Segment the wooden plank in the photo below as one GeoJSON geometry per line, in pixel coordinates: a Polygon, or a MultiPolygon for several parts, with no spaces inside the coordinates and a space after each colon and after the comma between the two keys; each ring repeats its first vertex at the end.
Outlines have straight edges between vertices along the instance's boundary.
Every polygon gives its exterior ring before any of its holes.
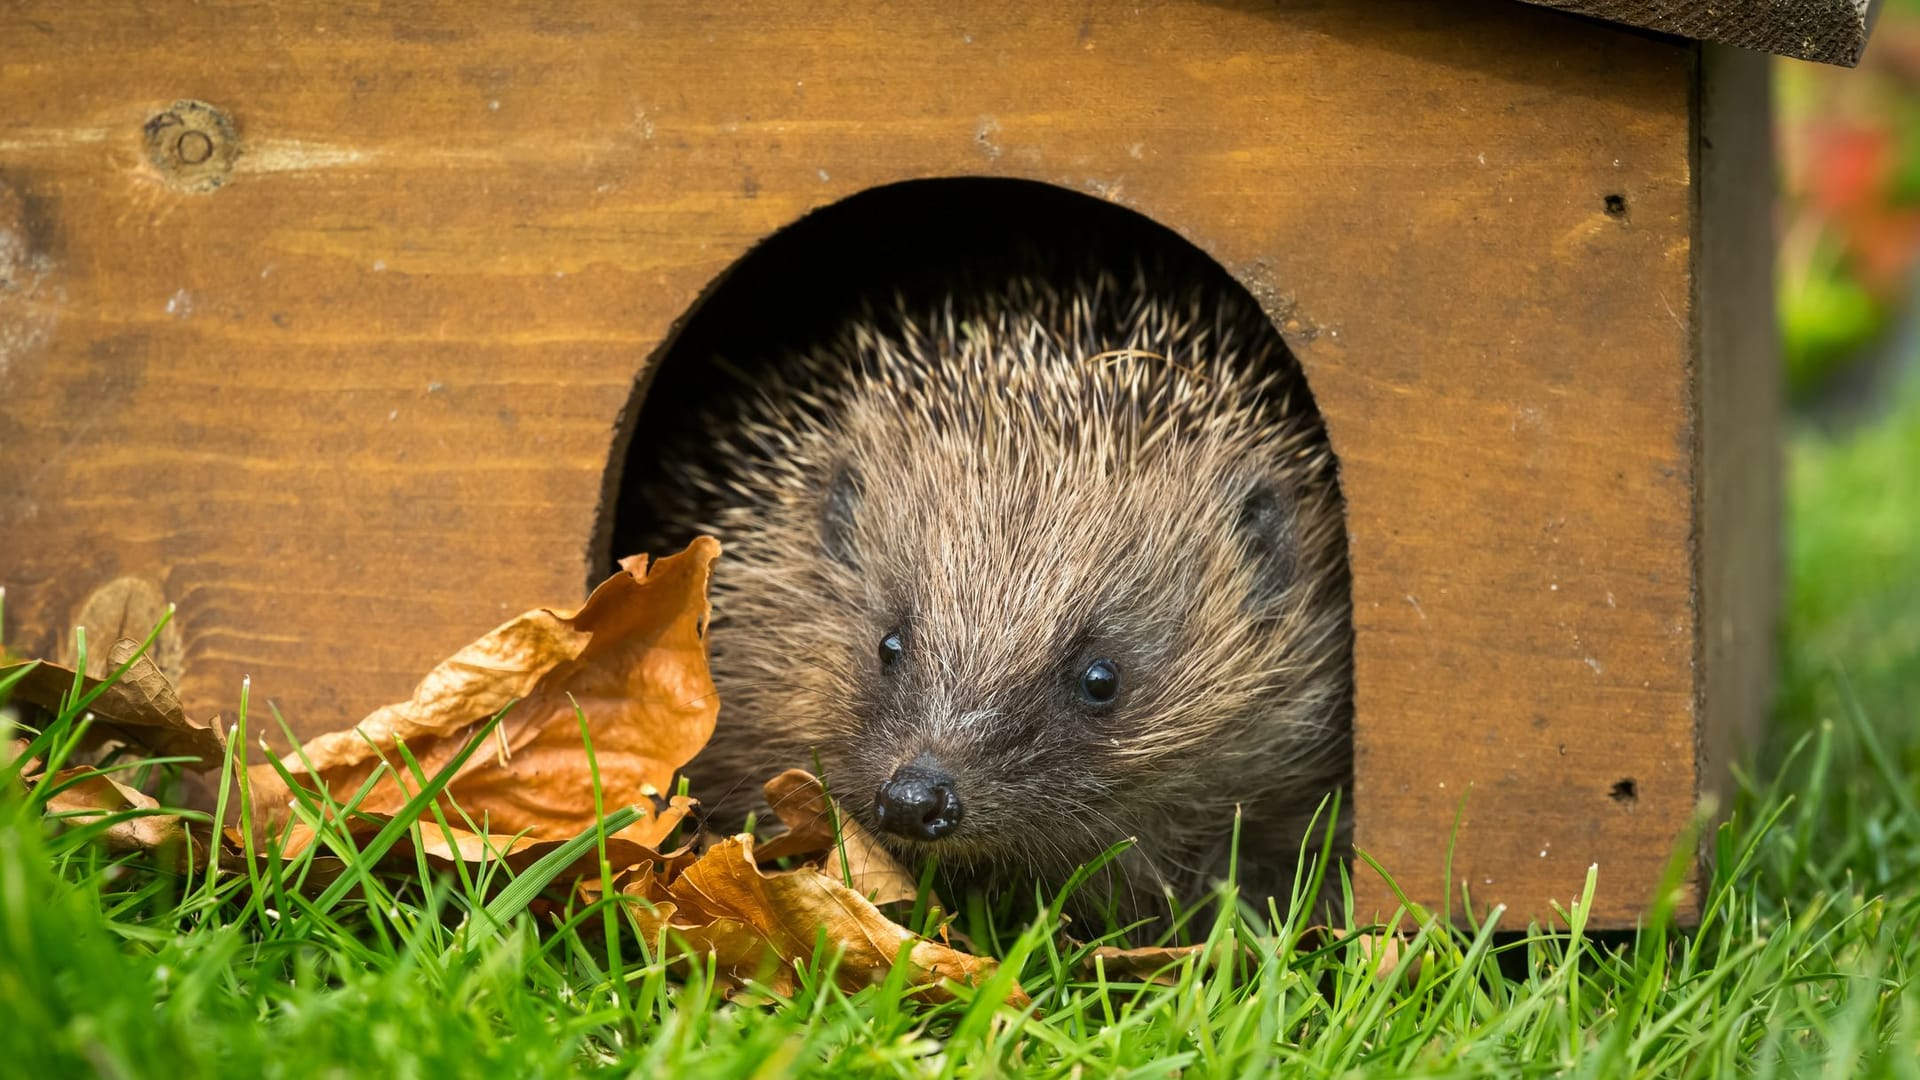
{"type": "Polygon", "coordinates": [[[1781,417],[1783,389],[1774,296],[1773,257],[1775,249],[1773,185],[1756,179],[1773,176],[1770,66],[1761,55],[1710,45],[1702,48],[1697,103],[1699,200],[1697,272],[1699,349],[1698,384],[1701,447],[1699,640],[1702,701],[1701,786],[1728,812],[1734,790],[1731,766],[1753,757],[1764,727],[1776,678],[1774,641],[1784,575],[1781,417]]]}
{"type": "Polygon", "coordinates": [[[1526,0],[1531,3],[1670,34],[1797,58],[1847,66],[1856,65],[1866,46],[1880,0],[1719,0],[1711,4],[1698,0],[1526,0]]]}
{"type": "MultiPolygon", "coordinates": [[[[1014,1],[827,6],[772,0],[718,15],[667,3],[470,4],[422,0],[337,11],[262,3],[122,5],[82,1],[0,12],[0,167],[12,267],[0,298],[0,571],[20,651],[53,651],[96,589],[122,578],[178,604],[183,695],[197,712],[232,708],[243,675],[302,732],[336,726],[401,695],[430,664],[512,612],[583,596],[622,425],[649,357],[700,293],[753,243],[812,209],[898,179],[979,174],[1041,181],[1136,208],[1206,248],[1268,305],[1304,362],[1343,463],[1355,573],[1358,840],[1426,904],[1471,885],[1474,902],[1544,917],[1602,863],[1598,926],[1631,925],[1694,803],[1696,633],[1690,50],[1677,44],[1497,0],[1098,5],[1073,15],[1014,1]],[[1457,800],[1469,794],[1449,883],[1442,873],[1457,800]]],[[[1363,875],[1363,903],[1384,906],[1388,893],[1363,875]]]]}

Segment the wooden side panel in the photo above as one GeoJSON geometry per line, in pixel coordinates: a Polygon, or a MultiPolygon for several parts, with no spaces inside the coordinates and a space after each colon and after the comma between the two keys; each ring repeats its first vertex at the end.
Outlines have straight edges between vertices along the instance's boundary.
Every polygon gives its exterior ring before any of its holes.
{"type": "MultiPolygon", "coordinates": [[[[1631,923],[1692,806],[1695,789],[1694,451],[1689,49],[1504,1],[1110,5],[761,3],[710,11],[669,3],[469,4],[422,0],[338,10],[264,4],[74,3],[0,12],[0,238],[0,570],[16,647],[51,652],[98,588],[177,602],[183,692],[198,710],[231,709],[243,674],[303,732],[339,725],[403,694],[430,663],[514,611],[581,596],[615,436],[647,359],[702,289],[757,240],[816,207],[903,178],[981,174],[1036,179],[1132,206],[1207,248],[1267,304],[1303,358],[1342,460],[1355,566],[1359,842],[1429,905],[1460,893],[1541,916],[1601,863],[1600,926],[1631,923]],[[1458,801],[1466,798],[1450,883],[1441,873],[1458,801]]],[[[1385,907],[1387,891],[1363,876],[1364,903],[1385,907]]]]}
{"type": "Polygon", "coordinates": [[[1702,789],[1718,796],[1723,813],[1732,793],[1730,766],[1750,758],[1761,736],[1775,683],[1774,643],[1783,578],[1783,528],[1781,423],[1783,383],[1775,316],[1773,186],[1764,179],[1773,175],[1769,63],[1762,55],[1707,45],[1702,48],[1699,99],[1699,248],[1697,264],[1701,459],[1700,637],[1703,666],[1702,789]]]}
{"type": "Polygon", "coordinates": [[[1858,62],[1871,30],[1880,0],[1593,0],[1526,0],[1541,5],[1695,39],[1808,60],[1851,66],[1858,62]]]}

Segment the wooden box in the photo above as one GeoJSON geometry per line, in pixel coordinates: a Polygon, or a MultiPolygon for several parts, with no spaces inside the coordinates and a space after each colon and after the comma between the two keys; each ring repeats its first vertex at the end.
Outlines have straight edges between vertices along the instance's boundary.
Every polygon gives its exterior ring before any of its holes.
{"type": "MultiPolygon", "coordinates": [[[[196,712],[232,711],[243,675],[303,733],[338,727],[405,693],[428,666],[515,611],[575,600],[608,565],[621,471],[651,364],[680,321],[750,248],[811,212],[897,181],[955,176],[1030,180],[1130,208],[1199,245],[1263,301],[1305,367],[1338,454],[1349,512],[1356,648],[1357,842],[1419,900],[1547,917],[1600,865],[1596,927],[1631,926],[1691,816],[1765,711],[1779,548],[1764,58],[1503,0],[1048,5],[1023,3],[471,4],[422,0],[349,9],[292,3],[123,5],[74,0],[0,11],[0,564],[11,650],[33,656],[70,653],[77,623],[99,640],[179,606],[160,656],[196,712]]],[[[1356,874],[1368,911],[1391,906],[1375,875],[1356,874]]]]}

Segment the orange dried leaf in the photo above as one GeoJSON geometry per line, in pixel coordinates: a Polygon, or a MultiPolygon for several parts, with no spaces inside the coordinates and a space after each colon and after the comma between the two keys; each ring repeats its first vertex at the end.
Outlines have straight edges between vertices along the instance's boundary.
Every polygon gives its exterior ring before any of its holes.
{"type": "MultiPolygon", "coordinates": [[[[737,983],[756,979],[782,993],[792,990],[794,970],[810,961],[820,940],[840,954],[836,978],[849,991],[884,980],[903,950],[907,981],[929,999],[947,998],[946,980],[977,985],[995,972],[996,960],[963,953],[915,934],[884,917],[866,898],[818,870],[764,871],[755,863],[752,838],[740,835],[713,847],[676,877],[645,876],[629,884],[626,891],[646,897],[654,906],[635,913],[649,933],[669,930],[695,952],[713,955],[720,974],[737,983]]],[[[1015,985],[1009,1002],[1023,1006],[1028,999],[1015,985]]]]}
{"type": "MultiPolygon", "coordinates": [[[[8,739],[4,749],[0,749],[0,768],[7,768],[12,766],[26,754],[31,746],[30,740],[18,738],[8,739]]],[[[22,774],[31,774],[41,766],[38,757],[22,762],[22,774]]]]}
{"type": "MultiPolygon", "coordinates": [[[[605,806],[651,805],[651,796],[668,791],[676,772],[706,744],[719,708],[706,660],[707,582],[720,545],[703,536],[682,553],[655,561],[649,571],[641,559],[629,559],[574,614],[535,610],[508,622],[433,669],[408,700],[377,710],[352,730],[321,735],[302,748],[321,780],[337,798],[357,790],[383,759],[393,766],[360,806],[368,814],[389,814],[399,810],[419,787],[394,747],[403,742],[428,777],[449,762],[493,714],[515,702],[495,734],[498,743],[477,751],[448,786],[442,804],[456,804],[495,833],[567,839],[593,826],[593,776],[576,713],[586,719],[605,806]]],[[[268,766],[253,771],[265,803],[282,788],[268,766]]],[[[628,839],[666,835],[651,816],[621,834],[628,839]]],[[[288,754],[281,765],[297,777],[308,773],[301,754],[288,754]]]]}
{"type": "MultiPolygon", "coordinates": [[[[1337,941],[1351,941],[1351,948],[1359,950],[1359,955],[1369,961],[1374,980],[1384,983],[1391,979],[1401,960],[1406,944],[1401,935],[1393,933],[1354,933],[1336,928],[1328,928],[1327,935],[1337,941]]],[[[1423,959],[1417,955],[1407,965],[1401,981],[1410,983],[1418,978],[1423,959]]]]}
{"type": "MultiPolygon", "coordinates": [[[[92,768],[83,766],[61,770],[49,778],[51,785],[61,788],[47,800],[46,814],[61,818],[66,824],[80,826],[129,811],[152,811],[159,807],[155,799],[92,768]]],[[[104,837],[109,849],[116,851],[153,851],[171,844],[182,844],[181,855],[185,854],[185,828],[177,815],[145,813],[113,822],[106,829],[104,837]]]]}
{"type": "MultiPolygon", "coordinates": [[[[143,654],[123,675],[96,698],[88,709],[95,717],[94,735],[111,734],[153,755],[197,758],[196,768],[211,769],[223,763],[226,739],[217,725],[189,719],[170,680],[143,654]]],[[[75,669],[43,661],[12,687],[14,698],[57,713],[75,678],[75,669]]],[[[116,641],[107,654],[108,670],[116,670],[139,650],[141,642],[125,638],[116,641]]],[[[105,680],[82,677],[82,693],[89,693],[105,680]]],[[[0,679],[21,665],[0,666],[0,679]]]]}
{"type": "Polygon", "coordinates": [[[756,859],[763,865],[777,858],[826,855],[824,873],[832,879],[850,883],[852,889],[876,904],[910,902],[918,895],[918,882],[858,821],[837,812],[819,779],[803,769],[789,769],[764,784],[766,801],[787,827],[786,832],[756,845],[756,859]]]}
{"type": "Polygon", "coordinates": [[[1184,946],[1163,946],[1132,948],[1105,946],[1095,948],[1084,959],[1080,970],[1091,976],[1096,970],[1103,970],[1107,976],[1166,986],[1177,985],[1184,965],[1189,962],[1199,963],[1207,950],[1207,944],[1184,946]]]}
{"type": "MultiPolygon", "coordinates": [[[[518,874],[572,838],[478,834],[458,827],[443,828],[433,820],[422,820],[384,858],[381,864],[406,874],[414,871],[416,852],[438,869],[448,869],[457,863],[475,864],[498,863],[518,874]]],[[[611,867],[630,875],[646,871],[681,869],[695,858],[686,848],[662,854],[657,848],[691,810],[692,800],[676,797],[663,811],[636,825],[638,835],[609,835],[605,848],[611,867]]],[[[283,827],[273,852],[286,860],[299,856],[320,839],[316,830],[303,820],[283,827]]],[[[386,814],[356,814],[345,823],[344,831],[357,845],[376,835],[392,818],[386,814]]],[[[599,849],[595,847],[557,875],[557,881],[571,881],[599,874],[599,849]]],[[[237,850],[244,840],[238,828],[226,830],[227,841],[237,850]]]]}

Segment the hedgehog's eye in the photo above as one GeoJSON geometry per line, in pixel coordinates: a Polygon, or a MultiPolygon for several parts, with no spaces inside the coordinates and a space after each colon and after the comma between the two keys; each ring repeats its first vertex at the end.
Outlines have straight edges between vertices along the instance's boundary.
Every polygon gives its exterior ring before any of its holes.
{"type": "Polygon", "coordinates": [[[1079,684],[1080,695],[1088,702],[1096,705],[1110,703],[1118,694],[1120,687],[1120,674],[1116,665],[1108,659],[1099,659],[1090,664],[1081,677],[1079,684]]]}
{"type": "Polygon", "coordinates": [[[902,658],[904,650],[904,645],[901,635],[897,630],[886,634],[880,641],[878,652],[881,665],[884,670],[890,670],[897,666],[902,658]]]}

